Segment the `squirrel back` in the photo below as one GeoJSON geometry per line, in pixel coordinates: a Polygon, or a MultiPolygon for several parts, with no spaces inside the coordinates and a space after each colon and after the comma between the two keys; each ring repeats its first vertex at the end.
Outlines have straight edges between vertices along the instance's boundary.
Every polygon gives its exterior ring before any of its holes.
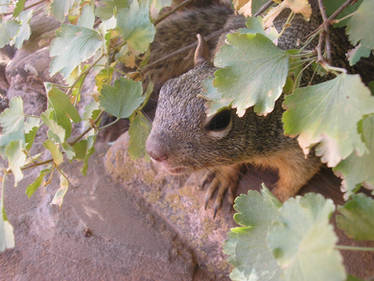
{"type": "MultiPolygon", "coordinates": [[[[320,160],[314,155],[305,156],[295,139],[285,136],[283,132],[282,115],[282,97],[276,102],[274,110],[266,116],[258,116],[250,107],[240,119],[232,109],[225,109],[208,118],[205,112],[206,100],[199,94],[203,92],[203,81],[213,77],[216,68],[209,62],[209,58],[200,58],[199,54],[210,53],[199,49],[195,50],[198,54],[197,65],[186,73],[176,78],[168,80],[161,89],[151,132],[147,140],[146,149],[151,158],[169,172],[175,174],[203,169],[207,169],[209,174],[213,171],[215,178],[209,186],[206,203],[212,195],[215,189],[219,188],[214,210],[218,210],[223,194],[228,188],[231,195],[238,181],[240,163],[250,163],[270,167],[278,170],[279,180],[273,192],[280,200],[285,200],[296,193],[319,169],[321,165],[320,160]]],[[[317,1],[310,1],[313,12],[309,23],[299,14],[295,16],[291,24],[282,34],[278,41],[278,47],[284,49],[297,48],[302,41],[322,23],[317,1]]],[[[339,41],[333,43],[333,58],[339,59],[344,66],[349,65],[344,61],[345,51],[339,41]]],[[[274,21],[274,25],[280,33],[289,15],[289,11],[283,11],[274,21]]],[[[229,16],[227,23],[238,20],[244,25],[244,21],[237,16],[229,16]]],[[[206,16],[205,21],[213,20],[217,17],[211,10],[206,16]]],[[[313,49],[317,43],[315,39],[308,45],[308,49],[313,49]]],[[[332,34],[332,40],[341,36],[338,30],[337,35],[332,34]]],[[[211,44],[207,46],[211,54],[214,49],[211,44]]],[[[222,36],[218,45],[222,44],[222,36]]],[[[192,20],[189,25],[194,25],[192,20]]],[[[206,177],[202,184],[205,185],[206,177]]]]}

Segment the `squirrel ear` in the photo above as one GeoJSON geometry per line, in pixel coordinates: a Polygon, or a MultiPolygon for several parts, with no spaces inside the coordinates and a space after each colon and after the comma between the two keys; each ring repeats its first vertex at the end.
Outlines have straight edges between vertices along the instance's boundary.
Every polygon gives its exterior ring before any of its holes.
{"type": "Polygon", "coordinates": [[[194,58],[194,64],[195,66],[203,62],[208,61],[209,61],[210,57],[210,52],[209,47],[207,43],[201,35],[202,34],[197,34],[198,43],[195,51],[194,58]]]}

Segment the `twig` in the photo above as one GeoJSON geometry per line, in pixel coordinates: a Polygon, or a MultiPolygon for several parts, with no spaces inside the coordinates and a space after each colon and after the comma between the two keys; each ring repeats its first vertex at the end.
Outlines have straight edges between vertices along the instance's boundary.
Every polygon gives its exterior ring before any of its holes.
{"type": "Polygon", "coordinates": [[[156,25],[162,21],[175,12],[180,9],[184,7],[192,2],[192,0],[186,0],[176,6],[168,12],[162,15],[158,18],[155,20],[154,25],[156,25]]]}
{"type": "MultiPolygon", "coordinates": [[[[53,162],[53,159],[49,159],[44,161],[31,164],[25,167],[22,167],[21,170],[25,170],[39,166],[48,164],[53,162]]],[[[69,145],[72,146],[82,139],[82,138],[95,127],[91,126],[88,128],[81,134],[75,139],[71,142],[69,142],[69,145]]],[[[103,113],[103,110],[94,121],[94,124],[96,124],[100,119],[103,113]]]]}
{"type": "Polygon", "coordinates": [[[328,19],[328,23],[329,23],[334,19],[349,5],[355,1],[356,0],[348,0],[338,8],[328,19]]]}
{"type": "MultiPolygon", "coordinates": [[[[140,71],[144,73],[148,71],[149,71],[149,69],[162,62],[174,56],[194,48],[196,48],[197,44],[197,40],[196,42],[190,44],[173,52],[158,59],[153,62],[148,64],[142,69],[140,71]]],[[[207,41],[219,36],[223,33],[227,32],[231,30],[231,28],[229,29],[223,29],[212,33],[204,38],[207,41]]]]}
{"type": "MultiPolygon", "coordinates": [[[[197,47],[197,42],[194,42],[169,54],[162,57],[148,64],[142,69],[140,71],[143,73],[147,72],[151,68],[158,64],[163,62],[172,57],[189,50],[197,47]]],[[[232,30],[232,28],[227,28],[229,29],[223,29],[212,33],[204,38],[204,39],[208,41],[219,36],[224,33],[232,30]]],[[[258,16],[261,14],[273,4],[273,0],[270,0],[264,4],[254,15],[254,16],[258,16]]],[[[153,24],[156,24],[165,18],[160,18],[153,24]]],[[[178,8],[178,7],[186,2],[189,2],[189,0],[185,1],[175,8],[174,9],[178,8]]],[[[170,14],[173,12],[175,11],[171,11],[170,14]]]]}
{"type": "Polygon", "coordinates": [[[79,75],[72,85],[71,85],[66,93],[66,95],[70,95],[73,89],[80,80],[82,77],[87,76],[90,71],[91,71],[93,67],[95,67],[98,62],[105,56],[104,52],[95,60],[96,61],[92,64],[84,71],[79,75]]]}
{"type": "MultiPolygon", "coordinates": [[[[24,7],[23,11],[24,10],[26,10],[38,5],[44,2],[46,2],[46,0],[43,0],[36,2],[30,5],[31,6],[24,7]]],[[[6,16],[10,15],[14,13],[14,11],[10,12],[0,14],[0,16],[6,16]]]]}
{"type": "Polygon", "coordinates": [[[340,250],[344,250],[359,251],[374,251],[374,247],[360,247],[356,246],[342,245],[336,245],[335,248],[340,250]]]}
{"type": "Polygon", "coordinates": [[[324,33],[324,35],[325,47],[327,60],[330,65],[331,63],[331,47],[329,37],[329,28],[328,19],[326,13],[325,8],[322,2],[322,0],[318,0],[319,7],[320,11],[323,21],[323,30],[320,35],[321,38],[324,33]]]}
{"type": "Polygon", "coordinates": [[[259,10],[252,16],[256,17],[260,15],[266,10],[274,3],[273,0],[269,0],[269,1],[264,4],[264,5],[259,8],[259,10]]]}

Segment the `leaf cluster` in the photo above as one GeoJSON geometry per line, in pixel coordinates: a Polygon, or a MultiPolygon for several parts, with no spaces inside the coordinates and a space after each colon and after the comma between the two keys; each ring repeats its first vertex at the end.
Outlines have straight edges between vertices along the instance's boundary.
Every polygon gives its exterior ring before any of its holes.
{"type": "MultiPolygon", "coordinates": [[[[145,155],[144,148],[145,141],[150,129],[150,123],[141,110],[146,103],[152,91],[151,83],[143,91],[142,82],[135,78],[141,75],[139,68],[147,59],[148,49],[154,37],[155,29],[151,15],[155,18],[162,7],[170,5],[172,1],[158,0],[147,1],[139,0],[124,1],[110,0],[98,1],[68,0],[39,1],[30,5],[24,0],[13,1],[9,0],[0,0],[0,48],[6,45],[13,45],[17,48],[21,48],[24,41],[31,37],[30,20],[35,9],[43,9],[61,23],[51,44],[49,53],[51,60],[49,71],[51,77],[58,74],[65,80],[63,84],[44,83],[48,101],[47,110],[39,116],[28,116],[24,114],[22,98],[17,97],[10,100],[9,107],[0,114],[0,123],[2,130],[0,137],[0,156],[8,161],[8,168],[4,170],[2,180],[2,191],[4,195],[6,175],[13,174],[15,186],[23,179],[23,171],[32,168],[41,167],[40,174],[26,189],[27,196],[31,197],[39,187],[48,185],[54,177],[59,175],[60,185],[51,203],[60,206],[69,187],[69,176],[64,173],[62,164],[68,161],[83,161],[82,174],[86,173],[90,157],[93,153],[97,133],[106,126],[98,127],[104,111],[114,116],[117,122],[120,118],[129,118],[131,139],[129,152],[132,157],[141,157],[145,155]],[[96,92],[92,96],[92,102],[85,106],[83,113],[79,113],[78,108],[85,80],[90,72],[95,72],[96,92]],[[48,128],[43,145],[45,151],[34,152],[33,145],[39,129],[42,125],[48,128]],[[124,73],[117,65],[120,60],[128,70],[139,74],[124,73]],[[83,125],[83,132],[77,136],[75,128],[83,125]]],[[[0,251],[14,246],[14,238],[12,228],[6,218],[4,205],[2,200],[1,207],[3,215],[0,221],[0,251]]]]}
{"type": "Polygon", "coordinates": [[[349,237],[357,239],[374,240],[374,199],[362,194],[354,195],[345,205],[336,207],[332,201],[318,194],[310,193],[290,199],[282,204],[264,186],[261,192],[251,191],[236,198],[234,207],[237,212],[234,216],[235,221],[241,226],[232,229],[224,246],[224,251],[229,257],[229,262],[235,266],[230,276],[232,280],[338,280],[358,280],[346,275],[339,249],[352,250],[374,250],[370,248],[358,248],[350,246],[337,245],[338,239],[330,222],[331,215],[337,209],[338,213],[336,217],[337,226],[346,233],[349,237]]]}

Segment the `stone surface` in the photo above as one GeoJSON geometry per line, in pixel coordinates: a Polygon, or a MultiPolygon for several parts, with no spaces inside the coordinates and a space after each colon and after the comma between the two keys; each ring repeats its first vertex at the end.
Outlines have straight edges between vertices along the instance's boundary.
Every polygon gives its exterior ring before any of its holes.
{"type": "Polygon", "coordinates": [[[91,160],[87,176],[80,175],[80,166],[75,163],[62,167],[75,187],[70,187],[61,209],[49,204],[58,185],[56,180],[46,188],[42,188],[29,200],[24,193],[25,187],[37,176],[37,171],[31,171],[16,189],[10,180],[6,185],[6,208],[9,219],[15,229],[16,247],[0,254],[0,281],[18,280],[22,281],[43,280],[127,280],[193,280],[196,264],[189,248],[182,244],[177,234],[155,215],[151,214],[142,200],[136,199],[104,175],[103,156],[106,147],[101,146],[91,160]]]}
{"type": "MultiPolygon", "coordinates": [[[[216,219],[212,218],[212,209],[203,210],[204,193],[194,187],[195,179],[198,175],[176,177],[167,175],[160,171],[149,162],[142,160],[133,160],[127,155],[128,135],[124,133],[107,152],[105,162],[105,167],[107,171],[116,181],[121,183],[124,189],[147,202],[151,211],[164,219],[178,234],[181,240],[191,249],[196,260],[200,267],[216,280],[227,280],[230,269],[222,252],[222,245],[227,236],[229,229],[235,225],[232,218],[233,212],[227,201],[223,203],[223,207],[218,213],[216,219]]],[[[303,188],[301,193],[312,192],[318,192],[328,198],[333,199],[338,205],[343,203],[342,194],[339,190],[340,180],[335,177],[329,169],[323,169],[303,188]]],[[[351,251],[342,251],[345,267],[350,274],[366,279],[374,277],[374,254],[369,252],[351,251]]],[[[276,182],[277,178],[275,172],[249,167],[239,183],[238,194],[247,192],[248,188],[259,189],[263,181],[269,188],[276,182]]],[[[353,241],[346,237],[341,231],[337,231],[340,245],[374,246],[374,243],[353,241]]]]}

